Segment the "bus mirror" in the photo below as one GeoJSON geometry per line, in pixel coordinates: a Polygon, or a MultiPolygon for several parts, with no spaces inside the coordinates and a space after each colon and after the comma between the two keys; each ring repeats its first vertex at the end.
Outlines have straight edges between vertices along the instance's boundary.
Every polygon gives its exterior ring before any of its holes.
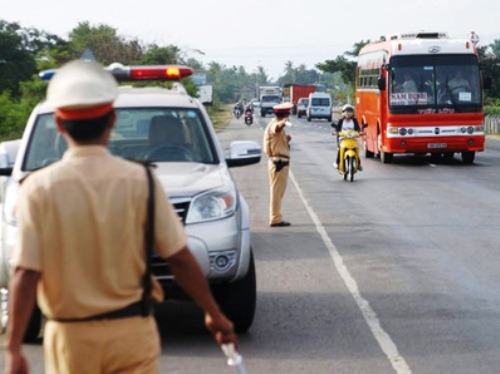
{"type": "Polygon", "coordinates": [[[380,91],[384,91],[386,86],[386,81],[385,77],[379,77],[378,80],[378,87],[380,91]]]}

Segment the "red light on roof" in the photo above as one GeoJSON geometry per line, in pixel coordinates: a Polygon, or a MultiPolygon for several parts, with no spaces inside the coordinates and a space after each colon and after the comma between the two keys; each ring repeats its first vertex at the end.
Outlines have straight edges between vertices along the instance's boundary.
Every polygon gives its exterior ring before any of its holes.
{"type": "Polygon", "coordinates": [[[169,65],[165,65],[163,66],[131,66],[129,71],[129,75],[128,79],[133,80],[179,80],[183,78],[191,76],[193,72],[191,68],[185,66],[169,65]]]}

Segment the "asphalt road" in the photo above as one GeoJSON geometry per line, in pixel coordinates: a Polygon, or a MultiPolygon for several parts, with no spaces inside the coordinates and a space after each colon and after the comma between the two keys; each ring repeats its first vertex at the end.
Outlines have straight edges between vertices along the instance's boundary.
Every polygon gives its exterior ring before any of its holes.
{"type": "MultiPolygon", "coordinates": [[[[251,209],[252,238],[257,270],[258,300],[255,322],[249,332],[241,337],[241,350],[248,373],[271,374],[320,373],[499,373],[500,367],[500,261],[497,251],[500,246],[499,222],[500,216],[500,142],[489,138],[486,152],[477,155],[475,165],[465,167],[458,158],[435,164],[427,157],[396,156],[392,165],[383,165],[378,159],[363,160],[364,171],[356,175],[354,183],[344,182],[332,167],[335,151],[335,142],[327,122],[321,121],[309,122],[293,118],[291,175],[282,211],[293,226],[285,228],[269,228],[268,221],[269,195],[265,160],[256,165],[231,169],[251,209]]],[[[159,312],[162,341],[161,373],[231,373],[221,352],[204,329],[200,312],[190,304],[167,303],[159,312]]],[[[232,139],[262,140],[262,128],[271,117],[267,117],[248,128],[240,117],[218,136],[226,146],[232,139]]],[[[41,342],[26,347],[34,373],[43,373],[41,342]]]]}

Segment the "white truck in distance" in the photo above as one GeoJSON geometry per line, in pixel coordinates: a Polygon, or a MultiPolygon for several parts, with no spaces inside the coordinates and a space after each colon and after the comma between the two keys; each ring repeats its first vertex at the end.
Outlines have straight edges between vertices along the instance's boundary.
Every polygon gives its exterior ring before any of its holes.
{"type": "Polygon", "coordinates": [[[273,114],[273,107],[281,102],[281,98],[282,94],[281,88],[278,86],[262,86],[259,88],[260,112],[262,117],[264,117],[268,114],[273,114]]]}

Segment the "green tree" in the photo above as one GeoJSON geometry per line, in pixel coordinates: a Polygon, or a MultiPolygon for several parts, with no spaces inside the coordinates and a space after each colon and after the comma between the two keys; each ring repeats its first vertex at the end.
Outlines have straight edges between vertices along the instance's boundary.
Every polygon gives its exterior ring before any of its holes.
{"type": "Polygon", "coordinates": [[[0,92],[9,91],[14,99],[20,95],[19,82],[30,79],[32,75],[36,73],[36,63],[33,53],[28,50],[20,33],[21,27],[15,23],[10,24],[0,20],[0,92]]]}
{"type": "Polygon", "coordinates": [[[500,39],[499,39],[497,40],[496,40],[491,44],[488,46],[490,47],[492,52],[498,60],[500,57],[500,39]]]}
{"type": "Polygon", "coordinates": [[[371,41],[369,40],[365,41],[361,41],[354,44],[352,51],[347,51],[341,56],[337,56],[335,60],[327,60],[323,63],[319,63],[315,66],[322,71],[331,73],[340,72],[344,82],[352,87],[355,85],[355,81],[356,61],[352,58],[356,58],[363,47],[371,41]]]}
{"type": "Polygon", "coordinates": [[[155,44],[148,46],[146,51],[141,60],[141,64],[149,65],[177,64],[181,63],[181,59],[180,55],[181,51],[178,47],[174,45],[170,45],[165,47],[160,47],[155,44]]]}
{"type": "Polygon", "coordinates": [[[500,40],[496,40],[488,46],[481,47],[478,49],[479,53],[479,59],[480,69],[484,80],[489,80],[491,83],[491,88],[485,90],[488,103],[493,103],[500,98],[500,40]]]}
{"type": "Polygon", "coordinates": [[[119,62],[125,65],[135,64],[142,59],[144,54],[144,48],[141,44],[138,39],[127,40],[123,37],[119,36],[115,28],[105,25],[92,26],[87,22],[82,22],[69,33],[69,40],[73,53],[72,58],[76,58],[82,54],[88,47],[91,50],[97,61],[104,65],[108,65],[114,62],[119,62]]]}

